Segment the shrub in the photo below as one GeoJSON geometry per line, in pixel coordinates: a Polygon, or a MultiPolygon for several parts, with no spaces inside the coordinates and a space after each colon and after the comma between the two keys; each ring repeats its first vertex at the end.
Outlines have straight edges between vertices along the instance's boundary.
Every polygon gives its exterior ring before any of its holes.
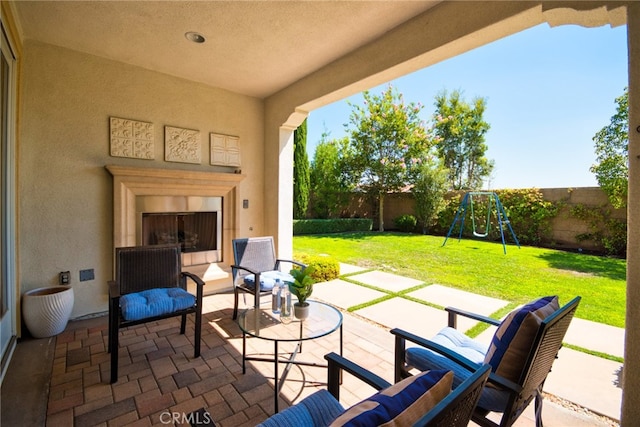
{"type": "Polygon", "coordinates": [[[404,214],[394,219],[394,223],[397,229],[403,232],[412,232],[416,227],[417,222],[416,217],[412,215],[404,214]]]}
{"type": "Polygon", "coordinates": [[[537,189],[520,189],[516,190],[502,190],[496,192],[498,195],[513,229],[521,243],[526,244],[538,245],[542,242],[549,239],[552,231],[551,222],[557,215],[564,202],[553,202],[545,200],[541,192],[537,189]]]}
{"type": "Polygon", "coordinates": [[[591,241],[602,247],[607,255],[612,255],[626,257],[627,235],[627,222],[610,217],[612,212],[604,207],[587,207],[581,204],[575,206],[571,210],[571,215],[587,223],[590,231],[576,235],[577,241],[591,241]]]}
{"type": "Polygon", "coordinates": [[[372,219],[352,218],[345,218],[343,219],[313,219],[293,220],[293,235],[318,234],[346,232],[367,231],[371,231],[372,227],[372,219]]]}
{"type": "Polygon", "coordinates": [[[311,277],[317,282],[324,282],[338,278],[340,274],[340,269],[339,262],[330,256],[322,255],[302,255],[299,260],[309,267],[313,267],[311,277]]]}

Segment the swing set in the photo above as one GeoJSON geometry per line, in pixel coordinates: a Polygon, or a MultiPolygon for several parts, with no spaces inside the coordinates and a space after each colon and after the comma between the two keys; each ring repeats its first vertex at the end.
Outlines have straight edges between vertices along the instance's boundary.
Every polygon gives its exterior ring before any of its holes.
{"type": "Polygon", "coordinates": [[[472,224],[472,232],[475,237],[484,238],[488,237],[491,227],[491,214],[493,205],[495,205],[496,215],[502,241],[504,253],[506,254],[506,247],[503,224],[506,224],[516,244],[520,248],[519,242],[513,230],[502,205],[497,194],[493,192],[467,192],[464,197],[457,211],[453,221],[442,246],[445,245],[454,228],[456,223],[460,222],[460,228],[458,242],[461,239],[465,220],[468,211],[470,211],[472,224]],[[476,216],[474,212],[474,196],[480,198],[486,198],[487,202],[486,217],[484,227],[480,226],[476,223],[476,216]]]}

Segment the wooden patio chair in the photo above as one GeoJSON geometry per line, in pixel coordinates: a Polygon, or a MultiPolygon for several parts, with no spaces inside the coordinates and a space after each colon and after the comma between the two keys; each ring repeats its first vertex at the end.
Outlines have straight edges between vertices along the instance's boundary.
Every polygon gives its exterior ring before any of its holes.
{"type": "Polygon", "coordinates": [[[327,390],[322,389],[307,397],[298,403],[264,421],[259,427],[303,426],[313,426],[342,425],[350,420],[359,425],[380,425],[393,420],[393,425],[451,427],[466,427],[490,372],[490,365],[481,366],[456,388],[451,390],[453,374],[447,371],[437,371],[425,372],[419,380],[415,377],[393,385],[371,372],[335,353],[330,353],[324,356],[328,363],[328,383],[327,390]],[[380,392],[346,410],[339,401],[341,380],[343,371],[349,373],[380,392]]]}
{"type": "Polygon", "coordinates": [[[449,325],[430,340],[425,339],[399,329],[394,329],[390,332],[395,335],[395,381],[411,376],[411,370],[450,369],[455,374],[454,385],[466,378],[483,363],[491,364],[492,371],[472,417],[473,421],[481,426],[506,427],[514,423],[534,398],[536,426],[542,427],[542,391],[545,380],[561,347],[563,339],[581,299],[577,297],[562,307],[558,308],[557,297],[544,297],[513,311],[502,322],[480,315],[448,307],[449,325]],[[498,327],[489,347],[484,346],[456,330],[457,315],[485,322],[498,327]],[[487,418],[489,412],[503,413],[498,424],[487,418]],[[418,344],[418,347],[406,347],[406,341],[418,344]]]}
{"type": "Polygon", "coordinates": [[[109,332],[108,349],[111,354],[111,383],[117,382],[118,372],[119,329],[144,323],[181,315],[180,333],[185,334],[187,314],[195,313],[194,358],[199,357],[201,344],[202,304],[204,282],[195,274],[181,271],[181,251],[180,244],[128,247],[116,248],[115,259],[115,280],[109,281],[109,332]],[[196,296],[187,292],[187,277],[196,283],[196,296]]]}
{"type": "Polygon", "coordinates": [[[284,262],[306,268],[305,264],[291,260],[277,259],[273,237],[268,237],[241,238],[232,240],[234,263],[231,267],[234,287],[234,304],[233,319],[237,319],[239,298],[239,293],[243,291],[243,296],[247,293],[254,295],[254,307],[258,308],[260,303],[260,296],[271,294],[275,279],[294,281],[288,273],[280,271],[284,262]]]}

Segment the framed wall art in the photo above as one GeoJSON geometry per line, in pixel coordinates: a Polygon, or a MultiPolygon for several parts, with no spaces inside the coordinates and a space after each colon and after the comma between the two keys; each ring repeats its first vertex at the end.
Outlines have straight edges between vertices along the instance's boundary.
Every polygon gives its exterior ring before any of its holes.
{"type": "Polygon", "coordinates": [[[154,131],[154,127],[153,123],[139,121],[115,117],[110,117],[110,155],[114,157],[122,157],[151,160],[155,158],[154,131]]]}
{"type": "Polygon", "coordinates": [[[241,162],[239,138],[240,137],[220,134],[212,133],[210,135],[210,165],[221,166],[241,167],[241,162]]]}
{"type": "Polygon", "coordinates": [[[165,126],[165,161],[200,164],[201,162],[201,142],[200,131],[169,126],[165,126]]]}

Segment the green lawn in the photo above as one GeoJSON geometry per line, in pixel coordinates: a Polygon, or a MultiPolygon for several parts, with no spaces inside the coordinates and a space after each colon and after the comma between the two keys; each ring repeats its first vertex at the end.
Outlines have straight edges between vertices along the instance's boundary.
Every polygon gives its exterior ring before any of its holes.
{"type": "Polygon", "coordinates": [[[460,240],[451,237],[443,247],[444,237],[397,233],[372,233],[349,233],[303,236],[294,236],[294,256],[327,254],[341,262],[389,272],[423,281],[427,284],[437,283],[517,303],[524,303],[541,296],[550,295],[559,295],[561,304],[578,295],[583,297],[576,316],[581,318],[624,328],[626,281],[626,260],[531,247],[508,245],[505,256],[502,244],[478,240],[460,240]]]}

